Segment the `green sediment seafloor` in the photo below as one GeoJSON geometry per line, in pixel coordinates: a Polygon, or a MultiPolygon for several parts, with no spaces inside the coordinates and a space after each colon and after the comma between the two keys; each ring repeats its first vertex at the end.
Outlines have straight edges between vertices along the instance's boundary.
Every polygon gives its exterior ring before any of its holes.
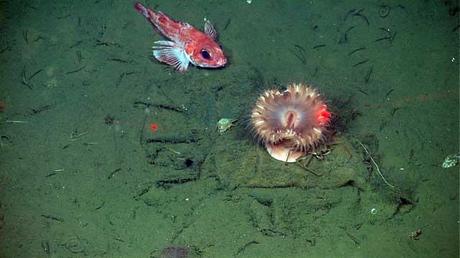
{"type": "Polygon", "coordinates": [[[251,1],[146,1],[146,5],[200,28],[205,17],[214,23],[230,63],[226,68],[214,70],[192,67],[185,73],[179,73],[151,58],[151,44],[163,38],[134,10],[131,2],[99,0],[80,3],[72,1],[0,1],[0,257],[459,257],[459,166],[443,169],[441,165],[445,157],[459,152],[459,7],[456,1],[381,2],[357,1],[251,1]],[[256,99],[267,89],[282,89],[294,81],[312,85],[319,90],[338,119],[334,141],[325,147],[326,154],[287,164],[272,159],[251,133],[249,117],[256,99]],[[217,131],[216,125],[220,118],[238,119],[224,134],[217,131]],[[371,159],[379,165],[380,172],[393,187],[383,181],[371,159]],[[368,148],[370,158],[360,143],[368,148]]]}

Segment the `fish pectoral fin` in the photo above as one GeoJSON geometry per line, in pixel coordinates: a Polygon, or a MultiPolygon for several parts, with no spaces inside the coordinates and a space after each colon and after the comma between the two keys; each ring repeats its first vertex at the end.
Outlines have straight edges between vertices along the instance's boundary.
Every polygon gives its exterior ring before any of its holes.
{"type": "Polygon", "coordinates": [[[175,69],[181,72],[185,72],[187,69],[190,61],[183,47],[175,42],[163,40],[164,41],[158,41],[154,42],[153,50],[153,54],[155,58],[161,62],[163,62],[175,67],[175,69]]]}
{"type": "Polygon", "coordinates": [[[208,19],[205,19],[204,30],[205,34],[206,34],[215,40],[216,40],[218,35],[216,30],[212,24],[208,19]]]}

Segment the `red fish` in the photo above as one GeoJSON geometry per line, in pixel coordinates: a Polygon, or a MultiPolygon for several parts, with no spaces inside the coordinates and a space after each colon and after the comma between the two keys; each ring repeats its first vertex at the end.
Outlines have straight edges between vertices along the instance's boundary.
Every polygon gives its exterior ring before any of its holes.
{"type": "Polygon", "coordinates": [[[216,41],[217,37],[217,32],[211,23],[205,19],[204,32],[198,30],[189,24],[184,22],[176,21],[159,11],[155,11],[144,6],[140,3],[136,3],[135,8],[139,13],[146,17],[159,32],[170,40],[162,40],[154,42],[153,50],[153,54],[156,59],[175,67],[178,71],[182,72],[186,71],[190,63],[196,66],[208,68],[217,68],[225,66],[227,60],[220,46],[216,41]]]}

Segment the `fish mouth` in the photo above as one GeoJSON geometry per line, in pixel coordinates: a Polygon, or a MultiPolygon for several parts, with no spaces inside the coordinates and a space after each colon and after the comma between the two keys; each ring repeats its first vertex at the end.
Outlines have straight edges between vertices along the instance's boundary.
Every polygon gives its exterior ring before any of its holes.
{"type": "Polygon", "coordinates": [[[227,61],[227,59],[225,58],[221,58],[223,59],[219,59],[216,63],[216,67],[221,67],[226,65],[227,61]]]}
{"type": "Polygon", "coordinates": [[[227,63],[227,59],[225,58],[221,59],[218,59],[217,61],[210,63],[194,63],[196,66],[204,68],[220,68],[224,67],[227,63]]]}

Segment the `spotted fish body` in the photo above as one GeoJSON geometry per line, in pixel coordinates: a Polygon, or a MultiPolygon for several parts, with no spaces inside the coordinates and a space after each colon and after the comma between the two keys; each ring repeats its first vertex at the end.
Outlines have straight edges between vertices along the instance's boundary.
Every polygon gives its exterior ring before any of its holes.
{"type": "Polygon", "coordinates": [[[153,54],[156,59],[175,67],[177,71],[184,72],[187,70],[190,63],[196,66],[207,68],[217,68],[225,66],[227,61],[222,49],[216,41],[217,37],[216,31],[210,22],[206,19],[203,32],[184,22],[176,21],[159,11],[155,11],[146,7],[140,3],[135,3],[135,9],[142,15],[164,36],[170,40],[162,40],[154,42],[153,50],[153,54]]]}

